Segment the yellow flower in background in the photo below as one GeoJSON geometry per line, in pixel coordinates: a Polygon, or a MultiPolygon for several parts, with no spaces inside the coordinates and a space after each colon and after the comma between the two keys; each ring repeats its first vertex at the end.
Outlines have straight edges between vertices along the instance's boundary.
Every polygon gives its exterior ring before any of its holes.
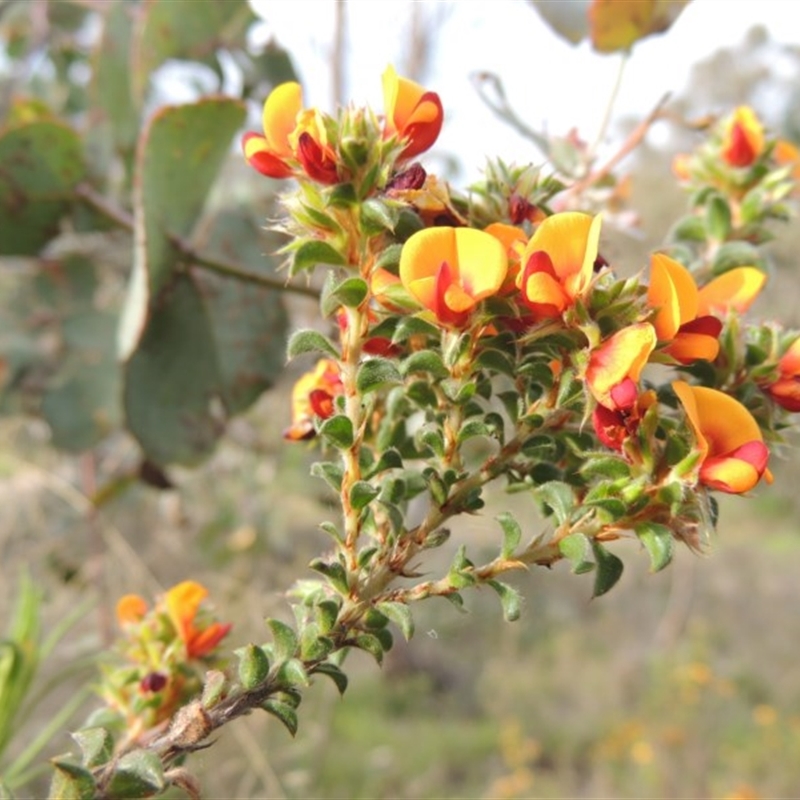
{"type": "Polygon", "coordinates": [[[407,159],[416,156],[430,148],[438,138],[443,122],[443,108],[438,94],[427,90],[411,80],[399,77],[393,67],[389,66],[384,72],[382,78],[385,115],[385,132],[387,136],[395,135],[407,143],[402,153],[402,158],[407,159]]]}
{"type": "Polygon", "coordinates": [[[757,422],[743,405],[725,393],[711,388],[692,386],[683,381],[674,381],[672,386],[685,411],[696,440],[701,459],[699,474],[700,483],[710,488],[730,493],[742,493],[754,488],[763,474],[770,483],[772,478],[767,468],[769,453],[757,422]]]}
{"type": "Polygon", "coordinates": [[[497,293],[503,284],[508,268],[508,260],[505,248],[497,238],[483,231],[466,228],[436,227],[418,231],[407,240],[402,249],[399,270],[400,279],[404,287],[424,307],[433,313],[441,324],[453,327],[463,327],[468,324],[471,314],[480,301],[497,293]]]}
{"type": "Polygon", "coordinates": [[[521,257],[521,271],[517,282],[523,302],[532,312],[536,320],[558,317],[580,297],[585,295],[591,282],[597,257],[601,220],[599,215],[594,217],[580,212],[562,212],[547,218],[538,226],[527,245],[521,257]]]}

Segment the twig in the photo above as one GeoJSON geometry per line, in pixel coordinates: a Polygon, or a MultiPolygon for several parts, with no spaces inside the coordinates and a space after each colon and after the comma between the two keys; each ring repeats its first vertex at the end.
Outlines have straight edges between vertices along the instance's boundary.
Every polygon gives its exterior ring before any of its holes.
{"type": "MultiPolygon", "coordinates": [[[[281,291],[293,293],[318,300],[319,292],[311,287],[287,283],[263,274],[251,271],[240,263],[223,258],[204,255],[196,251],[186,239],[170,232],[166,232],[166,237],[177,251],[188,261],[196,266],[239,281],[281,291]]],[[[110,201],[86,183],[80,183],[75,190],[76,197],[122,229],[133,232],[135,223],[132,215],[110,201]]]]}
{"type": "Polygon", "coordinates": [[[565,190],[565,195],[578,194],[604,178],[631,152],[639,145],[654,122],[662,116],[662,109],[670,97],[670,93],[666,93],[642,122],[633,130],[617,152],[601,167],[588,175],[565,190]]]}

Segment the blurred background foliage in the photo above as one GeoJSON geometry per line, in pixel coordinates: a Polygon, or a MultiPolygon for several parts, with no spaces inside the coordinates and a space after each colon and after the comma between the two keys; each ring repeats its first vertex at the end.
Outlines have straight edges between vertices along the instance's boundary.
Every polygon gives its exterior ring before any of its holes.
{"type": "MultiPolygon", "coordinates": [[[[263,617],[284,613],[282,596],[325,542],[315,528],[329,499],[307,472],[314,453],[303,445],[283,446],[293,374],[283,369],[286,330],[316,321],[313,286],[285,292],[275,253],[281,241],[262,227],[274,214],[277,185],[250,173],[232,143],[238,130],[257,129],[261,102],[275,84],[304,75],[303,66],[274,39],[258,45],[259,18],[245,1],[147,0],[7,0],[0,8],[0,625],[0,778],[21,797],[42,794],[49,774],[41,759],[70,748],[66,735],[93,707],[84,697],[96,659],[114,636],[111,608],[125,590],[151,594],[190,576],[209,586],[222,618],[235,621],[232,646],[263,637],[263,617]]],[[[713,558],[681,552],[670,570],[651,576],[637,554],[615,593],[589,604],[590,587],[559,568],[516,580],[527,601],[521,622],[501,625],[495,599],[478,596],[465,616],[435,601],[418,609],[417,638],[393,652],[382,671],[355,653],[351,688],[342,701],[328,685],[312,687],[296,741],[264,715],[233,724],[213,749],[196,757],[207,796],[264,797],[760,797],[793,796],[800,784],[800,678],[794,665],[800,595],[795,460],[776,461],[777,482],[750,501],[725,497],[713,558]]],[[[704,115],[747,102],[787,139],[800,140],[800,48],[775,44],[760,28],[696,66],[688,91],[670,100],[646,141],[622,164],[617,225],[607,224],[607,261],[636,272],[686,206],[670,173],[670,157],[695,145],[704,115]]],[[[792,222],[770,244],[771,281],[758,311],[796,325],[799,231],[792,222]]],[[[444,28],[410,24],[405,74],[424,81],[444,28]]],[[[337,4],[337,27],[330,35],[332,97],[341,99],[346,4],[337,4]]],[[[463,535],[479,550],[483,521],[463,520],[463,535]]],[[[608,135],[621,139],[640,121],[621,119],[608,135]]],[[[472,170],[439,145],[441,163],[472,170]]],[[[510,503],[498,495],[487,519],[510,503]]]]}

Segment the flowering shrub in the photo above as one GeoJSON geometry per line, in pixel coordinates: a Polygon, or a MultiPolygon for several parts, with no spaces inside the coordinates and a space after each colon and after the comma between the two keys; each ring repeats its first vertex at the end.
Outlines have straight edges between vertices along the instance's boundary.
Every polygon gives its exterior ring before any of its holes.
{"type": "MultiPolygon", "coordinates": [[[[397,634],[414,635],[413,603],[438,595],[460,607],[465,591],[486,587],[497,594],[506,621],[519,619],[522,601],[506,574],[567,561],[575,574],[593,573],[593,597],[610,591],[624,571],[614,541],[637,540],[655,572],[669,565],[677,541],[699,551],[717,523],[715,492],[744,495],[773,477],[767,464],[800,405],[800,338],[797,333],[746,319],[766,280],[761,252],[771,222],[786,218],[797,159],[790,146],[771,138],[751,108],[738,108],[715,124],[695,152],[676,158],[674,172],[690,193],[690,208],[639,275],[622,278],[604,248],[604,196],[554,163],[535,167],[492,162],[464,195],[419,162],[443,129],[444,104],[437,93],[399,76],[391,66],[383,73],[383,113],[348,105],[333,115],[306,106],[296,81],[277,84],[263,103],[262,131],[245,133],[241,146],[248,165],[269,180],[293,180],[281,197],[278,229],[290,277],[321,273],[320,326],[293,332],[286,345],[289,359],[313,355],[316,362],[293,387],[287,446],[312,446],[319,454],[311,474],[326,485],[337,511],[320,525],[331,546],[309,565],[317,576],[292,588],[293,624],[269,619],[270,642],[238,648],[234,670],[220,656],[230,625],[216,621],[203,606],[207,590],[190,579],[171,588],[152,606],[134,594],[118,601],[119,643],[97,686],[105,706],[76,737],[82,756],[57,759],[52,797],[155,796],[174,783],[195,797],[199,789],[182,761],[223,725],[258,708],[296,732],[304,689],[318,676],[327,676],[343,694],[349,681],[340,656],[349,649],[364,650],[380,664],[397,634]],[[459,535],[452,523],[463,514],[480,515],[490,484],[527,496],[533,513],[520,520],[507,510],[484,524],[493,556],[481,561],[459,541],[448,567],[440,572],[430,554],[459,535]]],[[[195,254],[185,239],[198,208],[184,207],[178,170],[165,181],[161,164],[198,123],[219,120],[224,130],[234,130],[242,107],[218,98],[192,110],[168,109],[155,116],[138,156],[136,234],[140,243],[122,325],[127,424],[145,453],[144,476],[166,463],[193,463],[210,449],[221,425],[207,399],[218,398],[224,416],[245,408],[257,394],[250,384],[269,385],[275,364],[264,364],[260,337],[247,338],[247,357],[216,358],[243,328],[256,327],[251,304],[194,278],[195,254]],[[172,369],[175,350],[183,355],[189,402],[177,409],[165,402],[185,387],[161,379],[172,369]]],[[[594,0],[589,18],[595,47],[612,51],[669,24],[683,4],[648,4],[644,22],[615,4],[594,0]]],[[[199,181],[209,187],[216,155],[199,146],[191,152],[199,181]]],[[[275,289],[275,285],[216,261],[216,272],[275,289]]],[[[104,208],[86,184],[79,192],[95,210],[104,208]]]]}

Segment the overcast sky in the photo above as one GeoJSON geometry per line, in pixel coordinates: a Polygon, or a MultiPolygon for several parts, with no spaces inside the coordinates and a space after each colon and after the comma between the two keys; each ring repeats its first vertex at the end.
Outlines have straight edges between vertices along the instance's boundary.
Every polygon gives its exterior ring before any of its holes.
{"type": "MultiPolygon", "coordinates": [[[[477,97],[469,76],[482,69],[501,74],[514,107],[531,125],[561,134],[577,124],[584,139],[593,138],[618,71],[619,55],[599,56],[585,43],[575,47],[555,36],[525,0],[460,0],[453,2],[438,0],[349,0],[347,6],[348,46],[347,77],[350,99],[381,107],[380,76],[387,63],[402,64],[412,1],[421,2],[427,18],[441,18],[427,84],[440,93],[448,119],[440,141],[445,150],[458,153],[466,166],[480,168],[486,155],[500,155],[510,161],[537,160],[529,145],[492,116],[477,97]]],[[[667,34],[646,39],[636,45],[615,108],[616,113],[645,115],[665,92],[679,93],[685,87],[692,65],[723,47],[736,46],[754,24],[763,24],[777,42],[798,43],[797,0],[693,0],[667,34]]],[[[252,0],[254,6],[267,22],[261,35],[273,35],[294,55],[305,88],[307,103],[330,110],[329,58],[334,20],[334,0],[252,0]]]]}

